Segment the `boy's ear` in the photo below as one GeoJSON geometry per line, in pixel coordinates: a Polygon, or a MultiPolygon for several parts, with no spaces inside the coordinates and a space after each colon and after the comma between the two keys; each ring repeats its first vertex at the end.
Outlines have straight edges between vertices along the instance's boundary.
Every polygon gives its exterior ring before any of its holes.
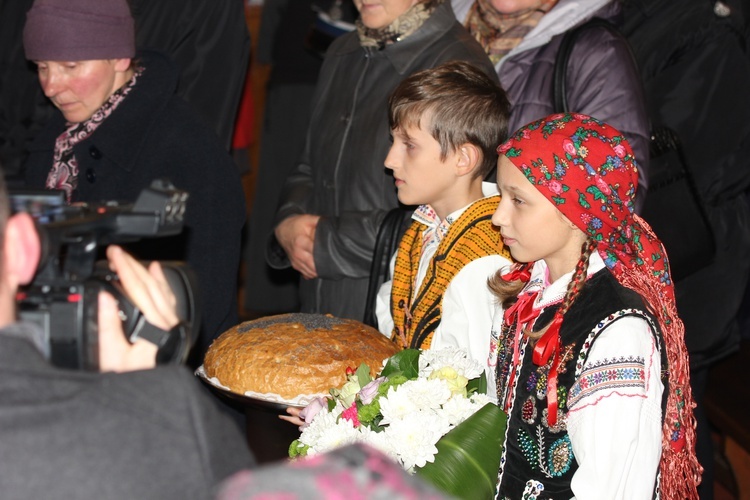
{"type": "Polygon", "coordinates": [[[456,154],[457,160],[457,176],[463,176],[472,174],[479,164],[481,160],[481,153],[478,147],[469,143],[465,143],[457,148],[456,154]]]}

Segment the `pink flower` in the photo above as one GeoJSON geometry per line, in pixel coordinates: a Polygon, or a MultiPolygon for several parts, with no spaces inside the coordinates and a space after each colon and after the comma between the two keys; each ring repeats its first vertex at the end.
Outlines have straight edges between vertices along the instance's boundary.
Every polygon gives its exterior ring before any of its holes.
{"type": "Polygon", "coordinates": [[[358,419],[358,415],[357,411],[356,402],[354,402],[350,407],[343,411],[341,415],[343,419],[348,420],[352,422],[355,428],[360,426],[360,423],[358,419]]]}
{"type": "Polygon", "coordinates": [[[571,140],[567,139],[565,139],[562,145],[565,152],[571,155],[575,155],[576,154],[576,150],[575,146],[571,140]]]}
{"type": "Polygon", "coordinates": [[[626,150],[622,144],[616,144],[613,149],[615,153],[619,158],[623,158],[626,154],[626,150]]]}
{"type": "Polygon", "coordinates": [[[552,180],[548,182],[547,186],[550,192],[554,194],[559,196],[563,191],[562,184],[556,180],[552,180]]]}
{"type": "Polygon", "coordinates": [[[362,388],[359,393],[360,401],[364,404],[370,404],[377,395],[379,386],[386,381],[386,377],[380,377],[373,380],[362,388]]]}
{"type": "Polygon", "coordinates": [[[301,410],[299,414],[299,418],[305,422],[301,427],[303,429],[309,426],[314,417],[320,412],[320,410],[327,406],[327,399],[323,397],[318,397],[308,404],[305,408],[301,410]]]}
{"type": "Polygon", "coordinates": [[[600,176],[596,176],[596,177],[595,181],[597,186],[604,194],[608,195],[612,192],[609,186],[600,176]]]}

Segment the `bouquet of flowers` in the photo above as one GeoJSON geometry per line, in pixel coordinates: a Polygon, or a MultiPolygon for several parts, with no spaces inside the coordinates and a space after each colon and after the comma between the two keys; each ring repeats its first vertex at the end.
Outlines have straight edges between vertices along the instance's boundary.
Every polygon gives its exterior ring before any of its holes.
{"type": "Polygon", "coordinates": [[[402,465],[407,471],[416,473],[448,493],[465,498],[492,498],[494,494],[507,416],[485,395],[486,379],[482,367],[461,350],[449,348],[438,350],[404,350],[386,360],[380,374],[373,379],[367,366],[347,370],[347,382],[340,388],[330,389],[331,398],[319,398],[303,410],[299,416],[305,420],[300,437],[290,445],[289,457],[313,455],[355,442],[364,442],[384,452],[402,465]]]}

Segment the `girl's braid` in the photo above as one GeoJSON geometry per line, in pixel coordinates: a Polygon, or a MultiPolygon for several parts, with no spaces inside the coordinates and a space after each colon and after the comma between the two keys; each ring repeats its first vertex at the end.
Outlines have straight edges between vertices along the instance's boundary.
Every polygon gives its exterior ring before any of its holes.
{"type": "Polygon", "coordinates": [[[562,305],[561,305],[558,313],[561,317],[568,311],[586,280],[589,263],[589,258],[591,254],[596,248],[596,240],[589,237],[582,246],[581,257],[577,263],[573,277],[568,285],[562,305]]]}

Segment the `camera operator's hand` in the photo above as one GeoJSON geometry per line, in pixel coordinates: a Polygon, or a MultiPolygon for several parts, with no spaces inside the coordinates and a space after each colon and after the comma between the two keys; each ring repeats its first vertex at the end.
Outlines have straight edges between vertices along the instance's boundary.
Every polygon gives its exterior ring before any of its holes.
{"type": "MultiPolygon", "coordinates": [[[[106,250],[111,270],[116,272],[122,285],[130,300],[142,313],[148,322],[162,330],[171,330],[179,321],[176,311],[176,299],[168,283],[158,262],[152,262],[147,270],[144,266],[117,246],[111,246],[106,250]]],[[[101,292],[99,300],[100,371],[126,371],[151,368],[155,366],[157,349],[155,345],[142,339],[137,340],[134,344],[130,344],[125,338],[115,299],[109,293],[101,292]]]]}
{"type": "Polygon", "coordinates": [[[107,256],[109,261],[110,269],[118,275],[121,285],[131,301],[142,313],[150,324],[163,330],[169,331],[180,322],[177,313],[177,301],[159,263],[155,261],[150,264],[148,270],[138,261],[118,246],[112,245],[107,248],[107,256]]]}
{"type": "Polygon", "coordinates": [[[99,313],[98,325],[99,329],[99,359],[100,371],[105,372],[109,371],[122,372],[155,368],[156,362],[157,346],[143,339],[138,339],[134,344],[130,344],[126,339],[119,316],[117,302],[113,296],[106,292],[100,292],[98,301],[99,313]]]}

